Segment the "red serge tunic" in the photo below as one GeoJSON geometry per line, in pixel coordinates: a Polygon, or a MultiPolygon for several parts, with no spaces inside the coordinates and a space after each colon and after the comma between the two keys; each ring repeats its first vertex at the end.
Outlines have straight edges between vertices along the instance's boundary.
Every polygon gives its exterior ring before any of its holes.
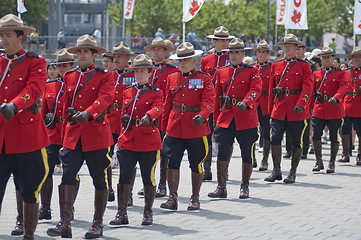
{"type": "Polygon", "coordinates": [[[335,106],[328,102],[328,98],[321,103],[315,99],[314,105],[313,112],[312,116],[323,119],[339,119],[345,117],[345,113],[343,104],[343,99],[345,94],[349,87],[348,82],[344,73],[341,69],[337,69],[332,67],[328,69],[323,68],[316,70],[313,74],[315,82],[314,87],[315,91],[322,93],[322,94],[335,97],[339,102],[335,106]]]}
{"type": "Polygon", "coordinates": [[[165,105],[165,109],[162,122],[162,130],[166,130],[166,135],[172,137],[185,139],[202,137],[208,135],[210,132],[208,121],[206,121],[200,126],[196,126],[193,121],[193,117],[197,115],[202,115],[206,120],[213,111],[215,97],[215,93],[213,85],[211,81],[211,77],[206,73],[198,71],[197,75],[189,79],[196,70],[194,68],[192,71],[184,75],[179,71],[169,75],[167,81],[165,105]],[[201,111],[185,111],[173,109],[173,105],[182,106],[186,107],[191,106],[200,107],[201,111]],[[174,95],[175,91],[186,81],[188,82],[184,86],[180,88],[178,92],[174,95]]]}
{"type": "Polygon", "coordinates": [[[237,66],[228,66],[218,69],[216,75],[216,85],[215,89],[216,93],[216,99],[214,114],[214,119],[219,127],[227,128],[234,118],[235,121],[236,129],[239,130],[254,128],[258,126],[258,117],[257,112],[258,100],[260,96],[262,85],[257,69],[249,65],[242,64],[237,66]],[[218,100],[222,93],[223,92],[225,96],[228,96],[232,99],[241,99],[248,104],[247,110],[243,112],[238,109],[236,105],[232,103],[230,110],[220,105],[218,100]],[[227,83],[235,73],[237,74],[231,82],[226,86],[227,83]],[[239,74],[236,73],[240,70],[239,74]]]}
{"type": "Polygon", "coordinates": [[[351,93],[346,93],[344,107],[345,105],[345,108],[346,116],[351,117],[355,117],[360,118],[361,116],[361,92],[360,90],[354,83],[351,76],[351,72],[355,80],[358,85],[361,86],[361,68],[352,68],[350,69],[344,70],[345,72],[350,86],[349,91],[351,91],[351,93]],[[351,95],[348,94],[353,94],[351,95]]]}
{"type": "Polygon", "coordinates": [[[14,103],[17,107],[17,112],[10,120],[6,120],[0,113],[0,153],[5,143],[5,151],[7,154],[24,153],[32,152],[42,149],[50,144],[43,119],[40,113],[35,114],[29,108],[41,97],[44,92],[47,78],[46,67],[46,62],[44,58],[22,49],[11,57],[6,55],[0,56],[0,76],[4,76],[0,81],[0,103],[14,103]],[[18,61],[22,61],[10,71],[8,70],[18,61]]]}
{"type": "Polygon", "coordinates": [[[229,64],[230,62],[228,52],[222,52],[220,53],[215,52],[211,53],[202,57],[200,65],[201,71],[205,72],[209,74],[210,74],[212,82],[215,86],[215,76],[217,68],[219,68],[229,64]]]}
{"type": "Polygon", "coordinates": [[[271,63],[267,61],[263,63],[258,63],[251,65],[254,66],[259,72],[259,77],[260,75],[262,81],[262,85],[261,94],[258,100],[261,108],[262,115],[267,115],[269,114],[268,107],[269,84],[271,69],[271,63]]]}
{"type": "MultiPolygon", "coordinates": [[[[123,100],[122,117],[125,112],[130,115],[135,123],[139,122],[141,118],[147,114],[151,117],[151,121],[153,122],[164,112],[163,93],[159,88],[153,86],[149,87],[146,84],[141,86],[131,86],[125,89],[123,93],[124,95],[123,100]],[[136,100],[129,104],[137,94],[139,90],[139,95],[136,100]],[[147,91],[143,94],[141,92],[143,91],[147,91]],[[129,107],[127,108],[128,103],[129,107]]],[[[143,152],[155,151],[162,149],[162,142],[158,128],[153,124],[145,126],[138,126],[137,124],[133,124],[129,130],[122,129],[117,145],[120,148],[132,151],[143,152]]]]}

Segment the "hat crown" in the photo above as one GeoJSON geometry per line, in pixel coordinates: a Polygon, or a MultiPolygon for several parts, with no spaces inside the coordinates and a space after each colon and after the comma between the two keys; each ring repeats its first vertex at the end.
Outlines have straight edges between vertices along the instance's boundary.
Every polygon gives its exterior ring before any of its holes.
{"type": "Polygon", "coordinates": [[[164,40],[165,44],[169,47],[173,49],[171,50],[174,50],[174,46],[172,42],[172,41],[169,40],[169,39],[165,39],[167,40],[164,40]]]}
{"type": "Polygon", "coordinates": [[[80,36],[77,40],[77,47],[82,46],[89,46],[91,49],[91,46],[97,46],[97,41],[91,36],[87,34],[80,36]]]}
{"type": "Polygon", "coordinates": [[[268,43],[264,40],[262,40],[257,44],[257,48],[270,49],[270,47],[268,43]]]}
{"type": "Polygon", "coordinates": [[[164,40],[160,37],[157,37],[152,40],[152,45],[154,45],[153,47],[158,45],[159,46],[165,46],[166,44],[164,40]]]}
{"type": "Polygon", "coordinates": [[[64,49],[59,50],[57,54],[57,59],[58,63],[60,61],[70,60],[74,60],[74,56],[73,55],[68,53],[67,49],[63,48],[64,49]]]}
{"type": "Polygon", "coordinates": [[[350,54],[361,55],[361,49],[359,47],[355,47],[352,51],[352,53],[350,54]]]}
{"type": "Polygon", "coordinates": [[[129,54],[129,55],[131,54],[130,49],[130,48],[126,43],[122,42],[118,42],[113,48],[113,52],[111,53],[116,54],[129,54]]]}
{"type": "Polygon", "coordinates": [[[138,55],[138,56],[134,58],[133,62],[133,66],[131,67],[143,67],[147,68],[147,67],[151,68],[153,65],[152,59],[147,55],[145,54],[142,54],[138,55]]]}
{"type": "Polygon", "coordinates": [[[322,54],[333,54],[334,53],[333,49],[327,46],[323,48],[322,49],[322,54]]]}
{"type": "Polygon", "coordinates": [[[181,57],[189,55],[193,55],[194,53],[194,48],[192,44],[188,42],[183,42],[185,43],[180,44],[177,49],[176,52],[179,58],[180,57],[181,57]]]}
{"type": "Polygon", "coordinates": [[[244,49],[244,43],[241,39],[237,38],[232,39],[229,43],[229,50],[236,49],[244,49]]]}
{"type": "Polygon", "coordinates": [[[287,34],[284,38],[284,42],[287,43],[298,43],[298,38],[293,34],[287,34]]]}
{"type": "Polygon", "coordinates": [[[227,37],[229,36],[229,32],[227,28],[223,26],[221,26],[217,27],[214,31],[214,36],[223,37],[227,37]]]}
{"type": "Polygon", "coordinates": [[[12,14],[8,14],[6,15],[0,19],[0,27],[24,27],[23,22],[20,18],[12,14]]]}

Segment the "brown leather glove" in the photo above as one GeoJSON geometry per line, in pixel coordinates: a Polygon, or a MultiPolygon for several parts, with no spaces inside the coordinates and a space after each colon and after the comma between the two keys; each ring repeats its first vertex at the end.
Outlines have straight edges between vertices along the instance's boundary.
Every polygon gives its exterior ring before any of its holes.
{"type": "Polygon", "coordinates": [[[77,113],[73,115],[73,120],[79,123],[83,124],[87,122],[91,116],[90,115],[87,111],[80,111],[82,112],[77,112],[77,113]]]}
{"type": "Polygon", "coordinates": [[[335,97],[331,97],[329,100],[329,103],[333,105],[335,105],[339,102],[338,101],[335,97]]]}
{"type": "Polygon", "coordinates": [[[205,118],[204,117],[200,115],[196,115],[193,119],[193,121],[196,126],[200,126],[205,122],[205,118]]]}
{"type": "Polygon", "coordinates": [[[140,123],[139,125],[142,126],[146,126],[151,124],[151,119],[150,115],[147,114],[145,115],[141,118],[140,123]]]}
{"type": "Polygon", "coordinates": [[[298,105],[296,105],[294,109],[294,111],[296,114],[299,113],[303,112],[304,109],[300,106],[298,105]]]}
{"type": "Polygon", "coordinates": [[[237,108],[241,111],[244,112],[248,106],[246,102],[242,101],[243,102],[238,102],[237,104],[237,108]]]}

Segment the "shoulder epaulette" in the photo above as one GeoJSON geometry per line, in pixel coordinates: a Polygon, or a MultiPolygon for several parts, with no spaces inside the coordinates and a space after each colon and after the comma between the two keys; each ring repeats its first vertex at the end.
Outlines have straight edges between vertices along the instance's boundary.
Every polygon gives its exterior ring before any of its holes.
{"type": "Polygon", "coordinates": [[[256,67],[253,66],[248,64],[244,64],[245,67],[254,68],[256,67]]]}
{"type": "Polygon", "coordinates": [[[213,53],[213,50],[212,52],[207,52],[204,56],[203,54],[202,58],[207,56],[213,53]]]}
{"type": "Polygon", "coordinates": [[[167,63],[166,66],[170,67],[177,68],[177,67],[171,64],[167,63]]]}
{"type": "Polygon", "coordinates": [[[110,70],[107,72],[111,72],[117,70],[114,68],[110,70]]]}
{"type": "Polygon", "coordinates": [[[58,81],[58,79],[48,79],[46,83],[49,83],[58,81]]]}
{"type": "Polygon", "coordinates": [[[106,73],[105,69],[104,68],[96,67],[96,70],[101,72],[106,73]]]}
{"type": "Polygon", "coordinates": [[[74,69],[68,71],[64,74],[68,74],[72,72],[76,71],[75,67],[74,69]]]}
{"type": "Polygon", "coordinates": [[[180,72],[180,70],[177,70],[177,71],[170,73],[167,75],[172,75],[172,74],[180,72]]]}
{"type": "Polygon", "coordinates": [[[28,52],[25,53],[29,56],[32,56],[38,58],[42,57],[41,56],[33,52],[28,51],[28,52]]]}
{"type": "Polygon", "coordinates": [[[127,86],[124,90],[131,88],[136,86],[136,83],[132,83],[134,84],[127,86]]]}
{"type": "Polygon", "coordinates": [[[302,59],[300,59],[298,58],[299,61],[307,62],[308,63],[306,60],[302,59]]]}
{"type": "Polygon", "coordinates": [[[284,59],[281,59],[273,61],[273,63],[281,61],[285,60],[284,59]]]}
{"type": "Polygon", "coordinates": [[[150,88],[158,92],[159,90],[160,92],[160,88],[157,87],[153,85],[151,85],[150,88]]]}
{"type": "Polygon", "coordinates": [[[222,69],[230,66],[230,64],[223,66],[218,68],[218,69],[222,69]]]}
{"type": "Polygon", "coordinates": [[[210,74],[202,71],[197,71],[200,73],[206,74],[206,75],[210,76],[210,74]]]}

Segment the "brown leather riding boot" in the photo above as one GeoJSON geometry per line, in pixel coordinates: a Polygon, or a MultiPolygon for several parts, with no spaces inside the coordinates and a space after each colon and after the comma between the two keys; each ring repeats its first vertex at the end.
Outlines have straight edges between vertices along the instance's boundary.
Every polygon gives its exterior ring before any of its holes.
{"type": "Polygon", "coordinates": [[[177,169],[168,169],[167,172],[168,178],[168,182],[169,190],[170,194],[168,200],[164,203],[161,204],[160,207],[161,208],[173,210],[177,210],[178,204],[177,200],[178,194],[177,194],[179,183],[179,170],[177,169]]]}
{"type": "MultiPolygon", "coordinates": [[[[80,179],[76,179],[74,185],[74,193],[73,206],[74,204],[76,199],[79,191],[80,183],[80,179]]],[[[75,220],[74,219],[74,215],[75,211],[74,206],[72,210],[71,221],[75,220]]]]}
{"type": "Polygon", "coordinates": [[[313,140],[314,150],[316,158],[316,162],[315,167],[311,170],[314,171],[319,171],[324,169],[324,167],[322,157],[322,145],[321,140],[313,140]]]}
{"type": "Polygon", "coordinates": [[[118,210],[114,220],[110,221],[109,225],[120,225],[129,224],[127,212],[127,208],[129,195],[131,187],[131,185],[129,184],[118,184],[117,186],[118,206],[118,210]]]}
{"type": "Polygon", "coordinates": [[[39,212],[39,220],[47,219],[47,220],[51,219],[51,209],[50,209],[52,193],[53,189],[53,181],[52,177],[48,177],[45,181],[40,192],[41,200],[41,206],[39,212]]]}
{"type": "Polygon", "coordinates": [[[203,179],[203,175],[198,173],[192,172],[192,195],[190,199],[190,203],[189,204],[187,210],[197,210],[200,208],[199,195],[201,186],[203,179]]]}
{"type": "Polygon", "coordinates": [[[15,228],[12,230],[11,235],[15,236],[19,235],[23,235],[24,233],[23,216],[23,200],[21,194],[22,193],[18,190],[16,190],[16,194],[17,210],[18,216],[17,214],[17,219],[15,228]]]}
{"type": "Polygon", "coordinates": [[[343,135],[341,136],[342,142],[342,146],[343,150],[342,152],[342,156],[339,160],[338,158],[338,162],[350,162],[350,158],[349,154],[350,148],[350,136],[349,134],[347,135],[343,135]]]}
{"type": "Polygon", "coordinates": [[[257,162],[256,158],[255,145],[253,147],[253,168],[257,168],[258,165],[257,162]]]}
{"type": "Polygon", "coordinates": [[[143,216],[142,225],[151,225],[153,222],[153,215],[152,208],[155,196],[155,186],[146,186],[145,184],[144,189],[144,202],[145,200],[144,211],[143,216]]]}
{"type": "Polygon", "coordinates": [[[167,174],[167,169],[169,160],[167,157],[163,156],[161,156],[160,161],[160,179],[157,190],[155,196],[156,197],[163,197],[167,195],[167,188],[166,184],[167,174]]]}
{"type": "Polygon", "coordinates": [[[109,194],[108,190],[103,191],[95,189],[95,198],[94,205],[95,209],[94,213],[93,222],[91,228],[86,232],[85,237],[87,239],[91,239],[98,238],[102,236],[103,236],[103,217],[106,207],[109,194]]]}
{"type": "Polygon", "coordinates": [[[60,215],[61,219],[60,221],[55,228],[49,228],[46,233],[50,236],[60,236],[63,238],[72,238],[71,223],[71,218],[73,209],[74,193],[74,185],[59,185],[58,190],[59,188],[59,193],[60,215]]]}
{"type": "Polygon", "coordinates": [[[295,183],[296,175],[296,171],[301,158],[301,154],[302,150],[301,148],[295,147],[293,145],[292,150],[291,168],[289,174],[285,180],[284,178],[284,183],[295,183]]]}
{"type": "Polygon", "coordinates": [[[114,191],[112,187],[112,168],[110,165],[107,169],[107,174],[108,186],[109,192],[108,201],[111,202],[115,201],[115,195],[114,191]]]}
{"type": "Polygon", "coordinates": [[[361,165],[361,140],[359,136],[358,139],[358,153],[356,157],[356,165],[361,165]]]}
{"type": "Polygon", "coordinates": [[[218,160],[217,163],[217,178],[218,184],[216,190],[212,192],[208,193],[208,197],[213,198],[227,198],[226,180],[228,171],[229,161],[222,161],[218,160]]]}
{"type": "Polygon", "coordinates": [[[263,138],[263,158],[261,162],[261,167],[260,165],[259,171],[264,171],[268,169],[268,161],[270,150],[270,140],[266,139],[263,138]]]}
{"type": "Polygon", "coordinates": [[[240,199],[249,198],[249,181],[252,174],[253,168],[252,164],[242,162],[242,181],[240,191],[240,195],[239,197],[240,199]]]}
{"type": "Polygon", "coordinates": [[[271,151],[273,163],[273,169],[272,174],[263,180],[269,182],[273,182],[276,180],[282,180],[281,163],[281,152],[282,148],[281,145],[272,145],[271,143],[271,151]]]}
{"type": "Polygon", "coordinates": [[[25,203],[24,201],[24,235],[23,240],[33,240],[34,238],[34,232],[35,232],[38,221],[38,216],[39,208],[38,204],[34,203],[25,203]]]}
{"type": "Polygon", "coordinates": [[[330,161],[326,172],[329,173],[334,173],[335,171],[335,161],[339,148],[339,143],[337,142],[331,142],[331,148],[330,161]]]}
{"type": "Polygon", "coordinates": [[[137,169],[137,167],[134,167],[132,176],[130,184],[131,186],[129,193],[129,197],[128,201],[127,206],[133,206],[133,189],[136,175],[137,169]]]}

